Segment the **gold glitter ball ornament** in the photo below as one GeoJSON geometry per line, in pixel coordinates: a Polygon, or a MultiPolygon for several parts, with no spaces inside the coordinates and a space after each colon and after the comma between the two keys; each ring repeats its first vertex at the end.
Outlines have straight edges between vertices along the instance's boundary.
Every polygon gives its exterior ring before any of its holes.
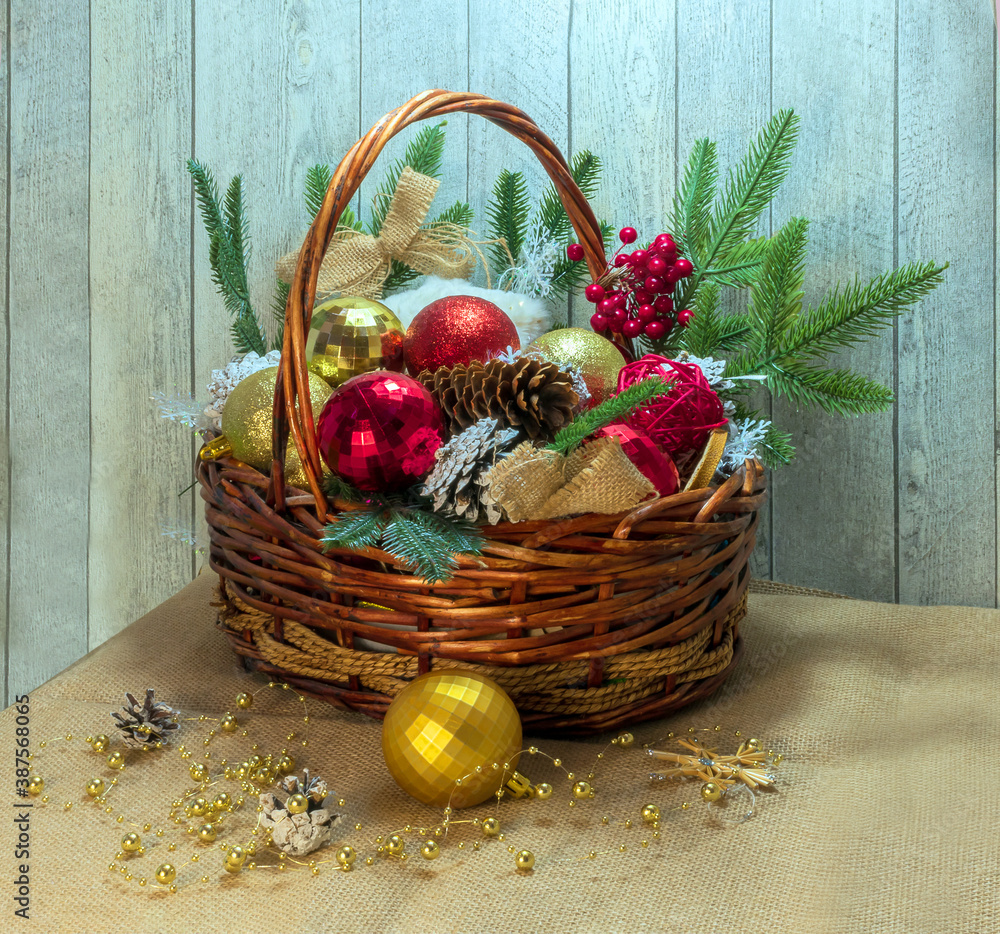
{"type": "Polygon", "coordinates": [[[419,675],[397,695],[386,713],[382,734],[383,755],[391,775],[403,790],[421,802],[438,807],[464,808],[479,804],[495,795],[516,766],[516,754],[521,748],[522,727],[516,707],[500,686],[485,676],[461,668],[419,675]],[[492,768],[492,763],[508,763],[508,771],[492,768]]]}
{"type": "MultiPolygon", "coordinates": [[[[222,431],[232,448],[232,456],[264,473],[270,473],[272,461],[273,404],[278,368],[272,367],[254,373],[241,380],[227,398],[222,417],[222,431]]],[[[308,489],[306,478],[294,441],[290,438],[286,449],[285,472],[286,483],[294,487],[308,489]]],[[[318,421],[319,415],[332,392],[331,387],[317,375],[309,374],[310,398],[314,419],[318,421]]]]}
{"type": "Polygon", "coordinates": [[[579,370],[591,395],[591,406],[604,401],[617,390],[618,373],[626,361],[616,346],[604,337],[590,330],[581,328],[561,328],[538,337],[525,348],[524,355],[532,356],[564,366],[572,366],[579,370]]]}
{"type": "Polygon", "coordinates": [[[322,302],[314,308],[310,329],[306,338],[306,361],[309,370],[324,379],[332,388],[356,375],[378,369],[402,371],[404,332],[400,321],[391,310],[379,302],[359,297],[342,296],[322,302]]]}

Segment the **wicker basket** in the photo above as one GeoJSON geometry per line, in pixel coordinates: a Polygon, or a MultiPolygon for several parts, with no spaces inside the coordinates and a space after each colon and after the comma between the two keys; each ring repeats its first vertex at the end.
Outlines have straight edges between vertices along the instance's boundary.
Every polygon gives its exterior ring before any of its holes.
{"type": "Polygon", "coordinates": [[[660,716],[712,693],[734,667],[740,651],[738,624],[744,613],[758,513],[765,497],[763,468],[750,460],[720,487],[684,492],[644,504],[625,516],[585,515],[570,519],[485,527],[488,544],[481,558],[462,557],[453,580],[431,585],[393,565],[392,557],[374,548],[360,554],[322,551],[318,539],[330,516],[352,505],[323,498],[321,469],[310,405],[304,348],[321,260],[342,212],[388,139],[417,120],[475,112],[513,134],[534,152],[558,189],[595,279],[606,267],[598,223],[553,142],[519,109],[475,94],[432,90],[390,113],[350,150],[334,173],[320,212],[306,236],[287,307],[281,371],[275,397],[275,451],[284,452],[290,432],[301,455],[310,491],[285,486],[282,457],[275,459],[270,477],[232,459],[199,463],[198,471],[211,537],[210,566],[221,576],[219,623],[246,666],[335,704],[381,718],[395,694],[420,672],[450,667],[471,668],[495,678],[514,698],[528,731],[588,734],[660,716]]]}

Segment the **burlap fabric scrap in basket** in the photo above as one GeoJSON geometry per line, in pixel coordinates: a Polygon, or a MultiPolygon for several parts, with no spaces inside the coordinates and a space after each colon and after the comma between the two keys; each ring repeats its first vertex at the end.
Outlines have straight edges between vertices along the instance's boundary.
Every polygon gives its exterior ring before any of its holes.
{"type": "MultiPolygon", "coordinates": [[[[107,870],[122,829],[83,801],[82,786],[100,768],[80,743],[60,745],[75,751],[37,759],[55,801],[80,800],[68,814],[60,807],[36,808],[31,819],[31,921],[14,919],[9,886],[3,893],[4,930],[51,932],[432,932],[444,931],[563,932],[879,932],[984,934],[1000,929],[1000,852],[995,827],[1000,802],[996,752],[1000,705],[996,688],[1000,612],[978,609],[905,607],[791,594],[768,584],[752,595],[743,630],[748,651],[716,697],[665,721],[636,728],[640,743],[687,725],[723,725],[757,735],[786,754],[778,793],[761,795],[757,816],[743,825],[716,827],[701,806],[668,815],[661,841],[641,849],[641,831],[601,827],[600,814],[636,818],[643,803],[685,800],[677,789],[649,785],[650,760],[637,748],[608,752],[593,802],[571,811],[563,785],[550,801],[505,802],[501,815],[511,841],[535,851],[538,865],[531,876],[518,877],[504,843],[486,842],[479,853],[447,847],[436,862],[381,863],[349,873],[225,875],[218,865],[203,865],[214,881],[169,894],[142,889],[107,870]],[[590,849],[614,851],[591,862],[584,858],[590,849]]],[[[32,741],[95,730],[126,689],[151,687],[188,714],[219,713],[256,680],[239,669],[214,624],[215,576],[205,574],[168,602],[31,694],[32,741]]],[[[433,817],[397,790],[382,765],[378,723],[313,703],[310,764],[347,800],[347,837],[357,843],[356,820],[369,835],[433,817]]],[[[158,767],[153,756],[124,774],[121,809],[128,813],[143,799],[164,806],[183,779],[181,761],[173,753],[158,767]]],[[[293,702],[255,705],[252,727],[268,747],[289,729],[293,702]]],[[[571,767],[589,765],[600,740],[540,742],[571,767]]],[[[2,878],[14,879],[14,825],[9,817],[0,833],[2,878]]],[[[14,711],[6,710],[0,730],[14,750],[14,711]]],[[[5,774],[9,805],[16,804],[11,753],[5,774]]],[[[526,771],[539,781],[552,777],[533,764],[526,771]]]]}

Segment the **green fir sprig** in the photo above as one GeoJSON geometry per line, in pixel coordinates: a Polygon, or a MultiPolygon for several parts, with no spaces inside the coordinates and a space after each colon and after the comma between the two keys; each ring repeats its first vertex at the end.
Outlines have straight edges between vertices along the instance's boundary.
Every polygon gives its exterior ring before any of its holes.
{"type": "Polygon", "coordinates": [[[382,549],[429,583],[449,580],[458,566],[456,555],[480,555],[485,542],[480,530],[471,522],[433,512],[429,500],[419,495],[415,488],[392,494],[367,493],[356,489],[338,477],[332,475],[325,483],[326,492],[331,498],[366,504],[366,508],[341,513],[337,520],[324,528],[321,540],[324,547],[360,551],[370,547],[382,549]]]}
{"type": "Polygon", "coordinates": [[[554,439],[546,448],[565,455],[569,453],[589,436],[600,429],[625,418],[635,409],[668,391],[673,383],[656,376],[644,379],[630,386],[596,406],[582,413],[572,422],[557,433],[554,439]]]}
{"type": "Polygon", "coordinates": [[[266,332],[251,303],[248,284],[248,268],[250,245],[241,175],[234,176],[226,190],[224,202],[220,205],[218,185],[208,168],[192,159],[187,162],[209,240],[209,259],[214,281],[232,318],[231,334],[235,347],[242,353],[253,351],[262,356],[267,352],[266,332]]]}

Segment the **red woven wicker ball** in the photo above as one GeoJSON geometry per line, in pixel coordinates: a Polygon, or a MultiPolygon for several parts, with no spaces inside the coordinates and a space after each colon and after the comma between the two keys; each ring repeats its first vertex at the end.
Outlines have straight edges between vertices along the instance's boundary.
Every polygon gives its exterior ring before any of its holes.
{"type": "Polygon", "coordinates": [[[646,406],[635,411],[629,420],[629,425],[650,438],[664,451],[673,457],[702,448],[711,432],[727,423],[722,401],[711,388],[699,366],[648,353],[638,360],[623,367],[619,373],[618,392],[639,381],[657,375],[674,384],[669,392],[656,398],[646,406]]]}
{"type": "Polygon", "coordinates": [[[671,457],[663,452],[649,437],[624,424],[616,423],[605,427],[596,432],[596,437],[617,437],[623,451],[632,463],[655,487],[659,496],[668,496],[676,493],[679,487],[679,475],[678,470],[671,457]]]}
{"type": "Polygon", "coordinates": [[[487,360],[510,347],[520,349],[520,340],[514,323],[504,311],[492,302],[474,296],[458,295],[439,299],[429,304],[415,316],[407,330],[404,342],[404,357],[408,372],[415,376],[425,370],[435,370],[439,367],[467,363],[473,360],[487,360]]]}
{"type": "Polygon", "coordinates": [[[445,432],[442,414],[430,393],[417,380],[402,374],[385,371],[375,371],[351,378],[335,390],[321,412],[316,428],[317,440],[321,455],[332,471],[357,488],[368,491],[399,489],[416,483],[431,471],[445,432]]]}

